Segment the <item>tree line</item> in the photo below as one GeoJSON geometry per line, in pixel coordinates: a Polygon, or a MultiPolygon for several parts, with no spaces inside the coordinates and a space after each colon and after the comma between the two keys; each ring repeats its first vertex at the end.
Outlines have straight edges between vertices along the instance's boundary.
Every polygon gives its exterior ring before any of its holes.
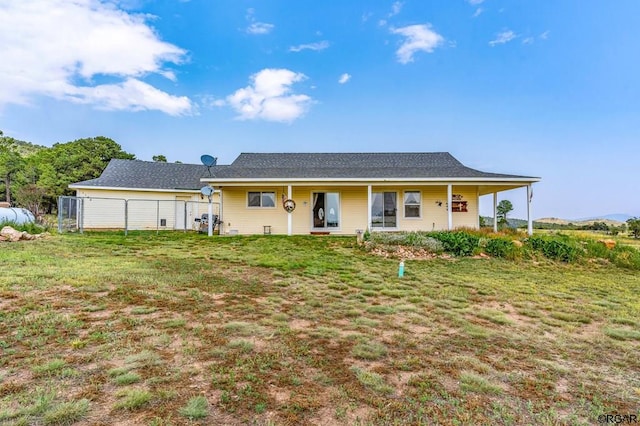
{"type": "Polygon", "coordinates": [[[112,139],[101,136],[54,144],[50,147],[37,145],[5,136],[0,129],[0,200],[8,203],[13,206],[25,207],[37,215],[52,213],[56,210],[58,197],[64,195],[74,195],[74,191],[68,188],[69,184],[98,177],[111,159],[135,159],[135,155],[126,152],[112,139]]]}

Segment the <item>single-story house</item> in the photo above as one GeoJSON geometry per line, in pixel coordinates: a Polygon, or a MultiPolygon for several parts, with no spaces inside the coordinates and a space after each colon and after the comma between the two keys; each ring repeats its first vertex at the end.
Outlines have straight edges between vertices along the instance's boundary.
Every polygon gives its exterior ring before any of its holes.
{"type": "MultiPolygon", "coordinates": [[[[204,176],[201,180],[220,191],[224,232],[244,234],[258,234],[268,230],[276,234],[306,234],[313,233],[354,234],[359,230],[398,231],[454,229],[460,227],[479,228],[479,196],[494,193],[494,211],[498,192],[521,187],[527,187],[527,205],[530,212],[531,186],[541,178],[483,172],[466,167],[447,152],[433,153],[243,153],[230,165],[211,168],[211,176],[204,176]]],[[[529,231],[532,223],[529,213],[529,231]]]]}
{"type": "MultiPolygon", "coordinates": [[[[212,166],[146,162],[134,160],[112,160],[99,178],[71,185],[80,197],[122,198],[134,194],[137,198],[144,192],[148,199],[200,199],[200,189],[204,184],[213,187],[218,205],[216,212],[222,219],[221,232],[228,234],[354,234],[359,230],[385,231],[442,230],[464,227],[479,228],[479,196],[493,194],[495,216],[498,192],[523,187],[527,188],[527,208],[530,233],[532,229],[530,210],[532,184],[539,181],[538,177],[490,173],[468,168],[446,152],[433,153],[241,153],[232,164],[212,166]]],[[[176,211],[174,223],[182,223],[182,217],[176,211]]],[[[89,217],[85,217],[85,226],[89,227],[89,217]]]]}
{"type": "MultiPolygon", "coordinates": [[[[201,178],[208,175],[208,168],[201,164],[190,164],[142,161],[137,160],[112,159],[98,178],[72,184],[68,187],[75,190],[79,200],[78,207],[83,229],[166,229],[191,230],[197,226],[195,219],[208,211],[208,201],[200,192],[203,185],[201,178]]],[[[219,207],[219,193],[213,193],[213,199],[216,215],[219,207]]]]}

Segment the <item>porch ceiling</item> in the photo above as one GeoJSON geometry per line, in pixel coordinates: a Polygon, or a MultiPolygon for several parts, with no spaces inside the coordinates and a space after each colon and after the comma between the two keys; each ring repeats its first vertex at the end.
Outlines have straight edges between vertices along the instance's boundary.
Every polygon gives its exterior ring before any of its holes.
{"type": "Polygon", "coordinates": [[[499,185],[478,185],[478,192],[480,196],[491,194],[496,192],[500,192],[520,188],[525,187],[531,182],[523,183],[519,183],[499,185]]]}

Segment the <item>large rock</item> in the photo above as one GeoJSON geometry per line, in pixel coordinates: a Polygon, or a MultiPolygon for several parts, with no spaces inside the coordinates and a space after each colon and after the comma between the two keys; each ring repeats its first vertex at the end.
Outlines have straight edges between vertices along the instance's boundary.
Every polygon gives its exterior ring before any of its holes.
{"type": "Polygon", "coordinates": [[[18,231],[10,226],[4,226],[0,232],[0,241],[5,241],[16,242],[22,240],[31,240],[38,239],[48,234],[46,233],[33,235],[25,231],[18,231]]]}
{"type": "Polygon", "coordinates": [[[599,240],[598,242],[605,245],[607,248],[608,249],[613,249],[616,245],[616,241],[611,239],[606,239],[602,240],[599,240]]]}

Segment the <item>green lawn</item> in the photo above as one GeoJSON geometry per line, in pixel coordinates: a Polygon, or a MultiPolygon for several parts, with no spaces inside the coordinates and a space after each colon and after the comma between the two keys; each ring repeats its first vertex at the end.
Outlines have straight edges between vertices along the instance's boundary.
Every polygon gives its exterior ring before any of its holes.
{"type": "Polygon", "coordinates": [[[404,279],[397,278],[398,261],[374,256],[355,245],[355,238],[301,237],[214,237],[177,233],[55,235],[45,240],[0,244],[0,424],[205,424],[549,424],[595,424],[599,414],[640,414],[640,273],[601,262],[564,265],[546,260],[440,259],[406,262],[404,279]]]}

